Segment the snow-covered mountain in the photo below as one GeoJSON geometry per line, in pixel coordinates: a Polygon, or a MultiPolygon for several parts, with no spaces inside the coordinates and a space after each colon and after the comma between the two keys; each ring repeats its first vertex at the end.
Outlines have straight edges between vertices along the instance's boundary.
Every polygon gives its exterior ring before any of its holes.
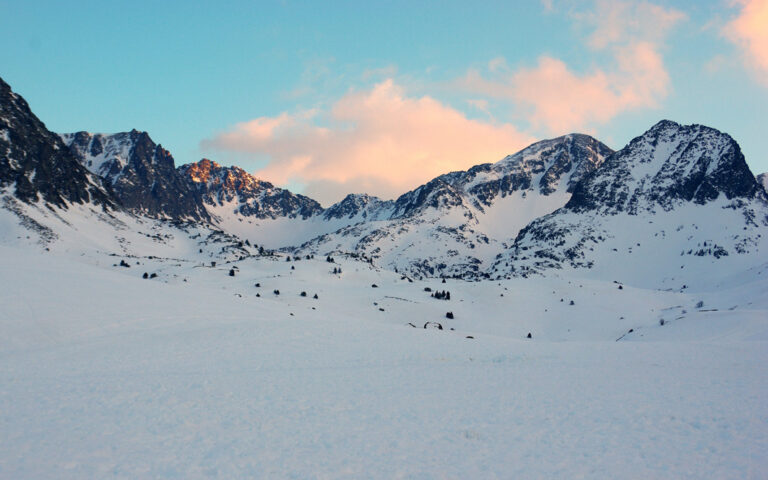
{"type": "Polygon", "coordinates": [[[136,213],[156,218],[179,220],[208,221],[209,217],[197,191],[191,188],[176,170],[172,155],[160,145],[154,143],[146,132],[132,131],[109,135],[80,132],[60,135],[62,139],[84,166],[110,184],[123,206],[136,213]]]}
{"type": "Polygon", "coordinates": [[[31,111],[26,101],[12,91],[9,85],[0,78],[0,190],[6,204],[17,199],[30,204],[42,199],[45,203],[65,209],[71,204],[91,204],[109,208],[114,206],[114,199],[108,190],[104,188],[100,179],[83,168],[57,135],[49,131],[45,126],[31,111]]]}
{"type": "Polygon", "coordinates": [[[300,253],[326,254],[341,251],[363,255],[386,267],[425,276],[461,276],[480,273],[491,260],[511,245],[519,230],[535,218],[553,211],[565,204],[579,181],[597,168],[613,150],[591,137],[578,133],[536,143],[493,164],[482,164],[468,170],[445,174],[399,197],[394,203],[384,202],[375,204],[374,212],[366,220],[314,239],[300,246],[296,251],[300,253]]]}
{"type": "Polygon", "coordinates": [[[183,258],[194,263],[215,261],[225,262],[260,254],[258,250],[243,243],[240,239],[214,228],[204,221],[179,222],[180,219],[199,220],[207,218],[207,213],[201,208],[196,215],[185,213],[185,197],[177,191],[163,189],[174,184],[174,177],[168,175],[167,165],[173,166],[173,160],[166,152],[152,143],[146,134],[132,131],[121,138],[76,134],[67,139],[76,146],[70,150],[59,135],[49,131],[31,111],[25,100],[0,79],[0,245],[66,253],[74,256],[97,252],[103,255],[123,255],[134,260],[150,258],[183,258]],[[141,215],[151,213],[144,208],[125,209],[122,205],[128,197],[118,198],[111,185],[117,189],[125,185],[119,178],[134,175],[141,179],[154,178],[159,185],[149,189],[161,208],[154,213],[173,221],[165,221],[141,215]],[[116,154],[110,159],[96,152],[100,148],[114,152],[124,152],[124,157],[116,154]],[[100,174],[93,173],[80,162],[89,157],[88,167],[100,174]]]}
{"type": "Polygon", "coordinates": [[[366,194],[349,194],[339,202],[325,209],[322,214],[323,219],[327,221],[338,220],[346,220],[355,221],[354,223],[361,221],[374,221],[388,218],[393,214],[394,208],[394,201],[389,200],[385,201],[377,197],[366,194]]]}
{"type": "Polygon", "coordinates": [[[200,194],[210,214],[219,222],[225,225],[237,217],[241,219],[274,219],[284,217],[305,219],[320,212],[322,208],[319,203],[303,195],[297,195],[285,189],[275,187],[270,183],[258,179],[236,166],[224,167],[207,158],[195,163],[179,166],[178,172],[190,186],[200,194]]]}
{"type": "Polygon", "coordinates": [[[716,274],[725,275],[764,261],[768,252],[768,202],[766,194],[750,171],[738,145],[731,137],[714,129],[699,125],[684,126],[670,121],[662,121],[641,136],[634,139],[623,149],[608,157],[600,168],[577,185],[570,200],[563,208],[533,221],[519,233],[511,250],[495,262],[490,272],[495,277],[511,274],[525,275],[563,269],[594,269],[595,275],[640,283],[660,281],[668,287],[677,288],[716,274]]]}

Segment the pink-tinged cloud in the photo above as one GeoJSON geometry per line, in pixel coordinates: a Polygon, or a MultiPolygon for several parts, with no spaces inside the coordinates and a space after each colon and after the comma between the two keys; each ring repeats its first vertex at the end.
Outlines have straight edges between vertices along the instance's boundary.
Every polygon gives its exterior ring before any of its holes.
{"type": "Polygon", "coordinates": [[[606,0],[596,0],[592,11],[575,15],[578,20],[595,29],[588,39],[589,46],[596,49],[609,48],[616,45],[626,45],[638,42],[657,44],[662,43],[672,28],[687,17],[679,10],[664,7],[647,2],[606,0]]]}
{"type": "MultiPolygon", "coordinates": [[[[670,90],[670,79],[660,53],[661,43],[671,28],[685,17],[683,13],[644,2],[613,2],[598,0],[593,12],[573,14],[577,21],[592,28],[593,32],[586,40],[587,48],[610,53],[611,62],[602,68],[596,67],[585,73],[575,72],[562,60],[548,56],[539,57],[537,66],[504,73],[490,67],[485,76],[476,70],[471,70],[455,84],[460,88],[474,94],[510,102],[522,112],[534,128],[552,134],[561,134],[573,131],[591,131],[594,126],[607,123],[620,113],[637,109],[658,107],[670,90]]],[[[497,58],[494,65],[503,64],[497,58]]]]}
{"type": "Polygon", "coordinates": [[[768,0],[737,0],[732,3],[741,7],[739,15],[725,26],[724,32],[725,36],[740,47],[743,51],[745,63],[761,84],[768,86],[768,0]]]}
{"type": "Polygon", "coordinates": [[[202,143],[203,149],[246,153],[269,158],[268,164],[255,175],[278,184],[297,182],[307,185],[305,191],[325,204],[338,200],[348,193],[364,191],[387,198],[393,198],[440,174],[455,170],[465,169],[477,164],[495,161],[532,143],[535,139],[520,132],[510,124],[495,124],[467,118],[464,114],[428,96],[416,98],[406,96],[401,88],[390,79],[378,84],[370,90],[350,93],[340,99],[325,113],[312,112],[295,115],[284,113],[276,117],[262,117],[236,125],[229,131],[202,143]],[[323,120],[326,126],[318,126],[319,119],[323,120]]]}

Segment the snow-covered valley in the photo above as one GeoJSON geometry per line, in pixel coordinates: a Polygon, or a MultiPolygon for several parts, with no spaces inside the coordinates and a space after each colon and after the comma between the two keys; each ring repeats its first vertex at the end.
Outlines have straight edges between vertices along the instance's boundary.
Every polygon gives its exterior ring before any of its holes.
{"type": "Polygon", "coordinates": [[[412,281],[352,259],[286,261],[283,257],[252,257],[211,267],[208,259],[170,260],[2,247],[0,375],[0,477],[7,478],[362,478],[760,478],[768,466],[768,380],[763,372],[768,356],[768,266],[763,265],[716,291],[659,291],[601,281],[555,277],[476,282],[453,280],[412,281]],[[426,289],[451,291],[451,300],[435,300],[426,289]],[[157,273],[156,279],[142,279],[143,272],[157,273]]]}

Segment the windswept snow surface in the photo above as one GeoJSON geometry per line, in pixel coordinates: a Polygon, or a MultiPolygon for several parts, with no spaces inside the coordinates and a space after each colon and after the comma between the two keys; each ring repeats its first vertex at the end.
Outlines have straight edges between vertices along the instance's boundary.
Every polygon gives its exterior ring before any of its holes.
{"type": "Polygon", "coordinates": [[[447,281],[411,282],[394,273],[344,258],[293,261],[259,256],[211,267],[206,253],[179,259],[138,256],[115,257],[93,250],[68,248],[64,237],[50,252],[35,244],[0,247],[0,478],[764,478],[768,463],[768,264],[757,265],[740,275],[723,279],[718,290],[658,291],[571,276],[477,282],[447,281]],[[452,292],[450,301],[432,299],[424,287],[452,292]],[[421,328],[428,321],[441,322],[443,330],[421,328]],[[144,271],[158,274],[155,279],[141,279],[144,271]],[[132,267],[113,266],[123,257],[132,267]]]}

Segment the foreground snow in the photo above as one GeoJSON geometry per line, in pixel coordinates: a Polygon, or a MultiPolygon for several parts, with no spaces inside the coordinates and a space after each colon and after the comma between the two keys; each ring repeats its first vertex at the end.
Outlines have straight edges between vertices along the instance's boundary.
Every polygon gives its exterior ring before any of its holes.
{"type": "Polygon", "coordinates": [[[230,264],[212,268],[195,261],[128,258],[131,268],[113,267],[120,257],[0,247],[0,472],[3,478],[762,478],[768,468],[768,347],[768,272],[759,266],[716,292],[658,292],[591,280],[544,278],[498,282],[409,282],[396,274],[341,258],[335,266],[320,260],[294,262],[251,258],[239,262],[235,278],[228,275],[230,264]],[[451,290],[451,301],[433,300],[423,287],[451,290]],[[421,329],[426,321],[440,321],[444,330],[421,329]],[[159,274],[154,280],[142,280],[143,271],[159,274]]]}

